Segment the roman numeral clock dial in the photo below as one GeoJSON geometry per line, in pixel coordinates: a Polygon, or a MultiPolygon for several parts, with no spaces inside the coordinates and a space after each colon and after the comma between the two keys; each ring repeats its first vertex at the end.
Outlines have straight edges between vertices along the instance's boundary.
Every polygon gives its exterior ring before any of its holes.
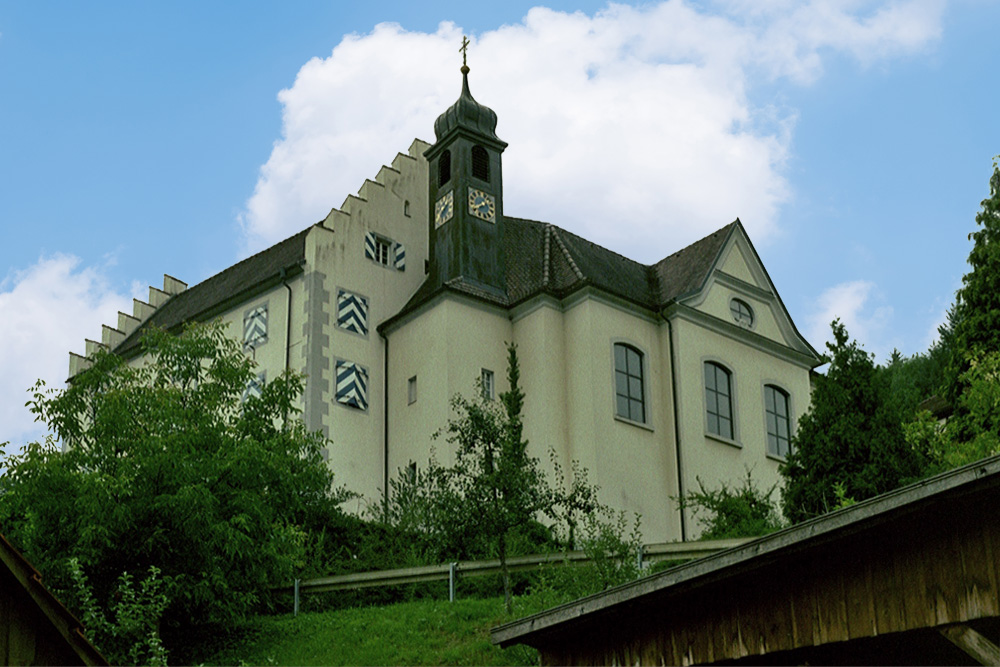
{"type": "Polygon", "coordinates": [[[470,187],[468,191],[468,199],[469,213],[485,221],[493,223],[495,222],[496,209],[495,200],[493,196],[480,190],[476,189],[470,187]]]}

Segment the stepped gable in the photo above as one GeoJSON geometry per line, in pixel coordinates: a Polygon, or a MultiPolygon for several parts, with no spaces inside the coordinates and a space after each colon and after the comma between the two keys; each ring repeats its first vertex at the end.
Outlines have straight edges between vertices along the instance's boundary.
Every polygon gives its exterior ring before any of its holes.
{"type": "Polygon", "coordinates": [[[237,303],[246,298],[248,292],[257,286],[280,277],[282,269],[301,265],[305,260],[305,239],[312,226],[234,265],[196,285],[171,297],[123,340],[114,350],[118,354],[126,356],[138,349],[141,336],[150,327],[172,329],[185,323],[221,313],[226,303],[237,303]]]}

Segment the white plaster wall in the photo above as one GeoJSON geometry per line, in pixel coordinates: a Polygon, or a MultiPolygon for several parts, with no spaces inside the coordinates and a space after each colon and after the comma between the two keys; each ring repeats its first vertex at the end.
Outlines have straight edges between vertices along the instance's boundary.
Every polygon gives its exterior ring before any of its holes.
{"type": "Polygon", "coordinates": [[[320,376],[324,388],[317,400],[322,401],[322,425],[331,439],[329,463],[340,483],[370,499],[376,499],[383,485],[384,446],[384,345],[376,326],[400,310],[425,279],[424,266],[427,256],[427,209],[426,198],[427,164],[421,155],[427,144],[415,141],[407,155],[398,155],[391,166],[382,168],[374,181],[365,181],[357,196],[348,197],[340,210],[334,210],[309,239],[307,271],[315,272],[315,281],[321,284],[327,300],[321,312],[314,307],[309,313],[319,321],[308,324],[325,345],[321,355],[323,366],[310,365],[312,373],[320,376]],[[336,363],[339,359],[362,365],[368,372],[368,407],[363,411],[336,401],[336,363]],[[368,299],[368,331],[364,336],[337,326],[338,294],[340,288],[368,299]],[[395,268],[392,256],[387,267],[365,256],[365,237],[369,231],[405,247],[405,266],[402,271],[395,268]]]}
{"type": "Polygon", "coordinates": [[[568,391],[569,455],[588,468],[591,482],[599,484],[601,500],[616,510],[641,514],[644,538],[648,541],[679,539],[679,522],[670,497],[677,495],[672,403],[669,387],[670,363],[663,324],[597,298],[587,298],[566,309],[566,345],[570,384],[568,391]],[[646,399],[646,424],[635,424],[616,417],[613,345],[618,342],[629,344],[643,352],[646,399]]]}
{"type": "Polygon", "coordinates": [[[454,446],[447,442],[447,433],[434,440],[433,434],[446,428],[448,420],[454,416],[450,406],[450,398],[457,394],[473,399],[476,381],[484,368],[494,371],[495,396],[509,389],[506,377],[506,342],[512,340],[511,325],[505,310],[459,297],[449,296],[432,303],[389,336],[390,373],[389,468],[391,478],[412,461],[424,469],[433,447],[439,464],[450,465],[454,459],[454,446]],[[408,380],[415,376],[417,380],[417,401],[408,404],[408,380]]]}
{"type": "MultiPolygon", "coordinates": [[[[799,418],[809,405],[809,369],[781,359],[738,340],[708,330],[682,317],[674,317],[673,321],[678,353],[679,407],[684,485],[687,492],[697,489],[696,478],[700,478],[708,489],[717,488],[720,483],[739,484],[749,468],[758,487],[766,489],[780,481],[778,470],[781,461],[767,454],[763,390],[765,384],[774,384],[789,392],[793,434],[799,418]],[[716,360],[732,372],[734,420],[736,429],[736,442],[727,442],[707,434],[703,363],[716,360]]],[[[695,521],[689,521],[690,534],[695,537],[701,532],[695,521]]]]}

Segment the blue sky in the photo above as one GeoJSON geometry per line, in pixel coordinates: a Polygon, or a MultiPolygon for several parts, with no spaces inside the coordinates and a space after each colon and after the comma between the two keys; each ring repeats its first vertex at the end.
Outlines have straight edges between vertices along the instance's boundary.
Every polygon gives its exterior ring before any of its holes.
{"type": "Polygon", "coordinates": [[[22,407],[26,390],[39,376],[55,387],[65,379],[68,351],[83,352],[83,339],[100,339],[100,329],[168,273],[193,284],[322,218],[417,137],[433,140],[432,120],[459,95],[460,35],[470,35],[471,91],[499,114],[498,134],[510,144],[505,155],[505,209],[509,214],[552,222],[642,262],[654,262],[740,216],[800,331],[821,348],[834,315],[881,361],[896,347],[906,354],[925,351],[966,270],[970,233],[999,147],[996,26],[1000,25],[1000,3],[981,0],[671,2],[612,5],[597,2],[528,3],[268,3],[0,2],[0,439],[19,443],[40,433],[22,407]]]}

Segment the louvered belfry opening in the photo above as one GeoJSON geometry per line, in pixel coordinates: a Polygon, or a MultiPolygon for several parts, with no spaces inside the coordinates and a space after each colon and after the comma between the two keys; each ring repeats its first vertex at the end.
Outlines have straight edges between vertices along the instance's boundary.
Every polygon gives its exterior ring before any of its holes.
{"type": "Polygon", "coordinates": [[[472,176],[489,183],[489,157],[487,152],[481,145],[474,145],[471,150],[472,166],[472,176]]]}
{"type": "Polygon", "coordinates": [[[439,175],[438,173],[439,187],[440,187],[447,183],[451,177],[451,154],[449,150],[445,150],[441,155],[439,160],[438,167],[439,175]]]}

